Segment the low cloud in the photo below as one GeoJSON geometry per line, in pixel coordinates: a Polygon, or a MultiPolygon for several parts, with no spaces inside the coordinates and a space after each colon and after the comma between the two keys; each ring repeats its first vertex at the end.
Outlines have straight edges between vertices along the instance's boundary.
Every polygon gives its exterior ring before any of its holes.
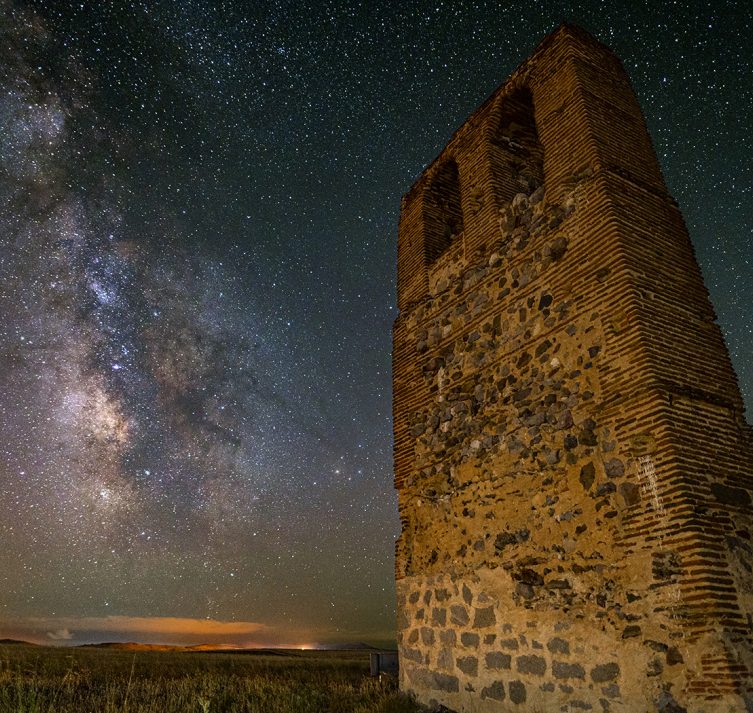
{"type": "Polygon", "coordinates": [[[233,636],[253,634],[265,629],[263,625],[255,622],[235,621],[221,621],[213,619],[203,619],[168,617],[144,617],[111,616],[102,618],[90,617],[66,620],[71,622],[71,626],[84,630],[110,631],[116,633],[150,633],[164,635],[191,635],[200,637],[213,636],[233,636]]]}
{"type": "Polygon", "coordinates": [[[204,643],[231,643],[241,645],[252,645],[269,634],[266,626],[257,622],[241,621],[223,621],[214,619],[166,617],[109,616],[105,617],[68,617],[46,618],[29,617],[12,621],[0,621],[0,632],[11,632],[16,636],[34,641],[68,641],[83,642],[135,640],[146,643],[170,643],[181,644],[204,643]]]}
{"type": "Polygon", "coordinates": [[[57,641],[70,640],[74,637],[73,636],[69,629],[65,628],[63,629],[59,629],[55,631],[47,631],[47,638],[57,641]]]}

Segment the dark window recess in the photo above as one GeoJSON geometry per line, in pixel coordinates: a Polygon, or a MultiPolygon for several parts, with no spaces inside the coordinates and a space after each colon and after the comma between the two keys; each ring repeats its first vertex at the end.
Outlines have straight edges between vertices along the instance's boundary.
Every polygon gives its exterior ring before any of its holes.
{"type": "Polygon", "coordinates": [[[492,131],[489,143],[489,154],[495,193],[501,205],[507,203],[518,193],[530,194],[543,183],[543,148],[539,141],[535,122],[533,105],[530,92],[525,87],[502,99],[492,119],[492,131]]]}
{"type": "Polygon", "coordinates": [[[434,262],[464,229],[459,177],[457,163],[453,160],[448,160],[439,166],[428,186],[424,202],[425,253],[427,265],[434,262]]]}

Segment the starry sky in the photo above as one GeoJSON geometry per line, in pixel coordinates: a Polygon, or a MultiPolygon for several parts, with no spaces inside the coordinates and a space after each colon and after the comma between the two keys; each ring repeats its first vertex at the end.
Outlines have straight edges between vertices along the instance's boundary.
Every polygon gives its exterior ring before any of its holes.
{"type": "Polygon", "coordinates": [[[400,198],[455,130],[561,20],[579,23],[621,56],[641,102],[670,190],[682,208],[751,414],[753,404],[753,54],[747,32],[753,24],[753,5],[742,2],[424,2],[144,0],[0,1],[0,618],[0,635],[57,643],[114,640],[297,645],[338,641],[387,642],[394,632],[393,544],[399,528],[392,482],[390,331],[394,318],[397,223],[400,198]]]}

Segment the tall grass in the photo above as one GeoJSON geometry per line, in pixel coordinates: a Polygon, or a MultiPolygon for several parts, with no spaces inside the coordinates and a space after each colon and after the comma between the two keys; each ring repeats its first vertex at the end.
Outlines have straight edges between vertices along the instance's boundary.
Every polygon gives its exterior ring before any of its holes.
{"type": "Polygon", "coordinates": [[[14,645],[0,647],[0,713],[255,713],[416,713],[420,708],[396,691],[394,684],[369,678],[367,656],[358,653],[292,652],[285,655],[254,655],[219,653],[135,652],[100,649],[62,649],[14,645]]]}

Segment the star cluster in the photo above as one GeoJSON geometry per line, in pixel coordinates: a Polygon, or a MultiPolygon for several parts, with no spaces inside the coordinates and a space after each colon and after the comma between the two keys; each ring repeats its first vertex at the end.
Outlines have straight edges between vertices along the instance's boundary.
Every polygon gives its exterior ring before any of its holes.
{"type": "Polygon", "coordinates": [[[670,190],[683,210],[750,410],[753,405],[753,321],[745,297],[753,292],[752,52],[742,33],[753,19],[743,3],[670,3],[662,7],[594,2],[210,2],[61,2],[3,0],[0,90],[0,479],[0,622],[66,621],[50,638],[82,639],[75,622],[106,617],[177,617],[245,622],[243,632],[264,627],[266,641],[387,640],[394,630],[393,542],[399,527],[391,481],[390,328],[393,319],[396,228],[400,197],[455,129],[560,20],[579,22],[620,55],[641,101],[670,190]]]}

